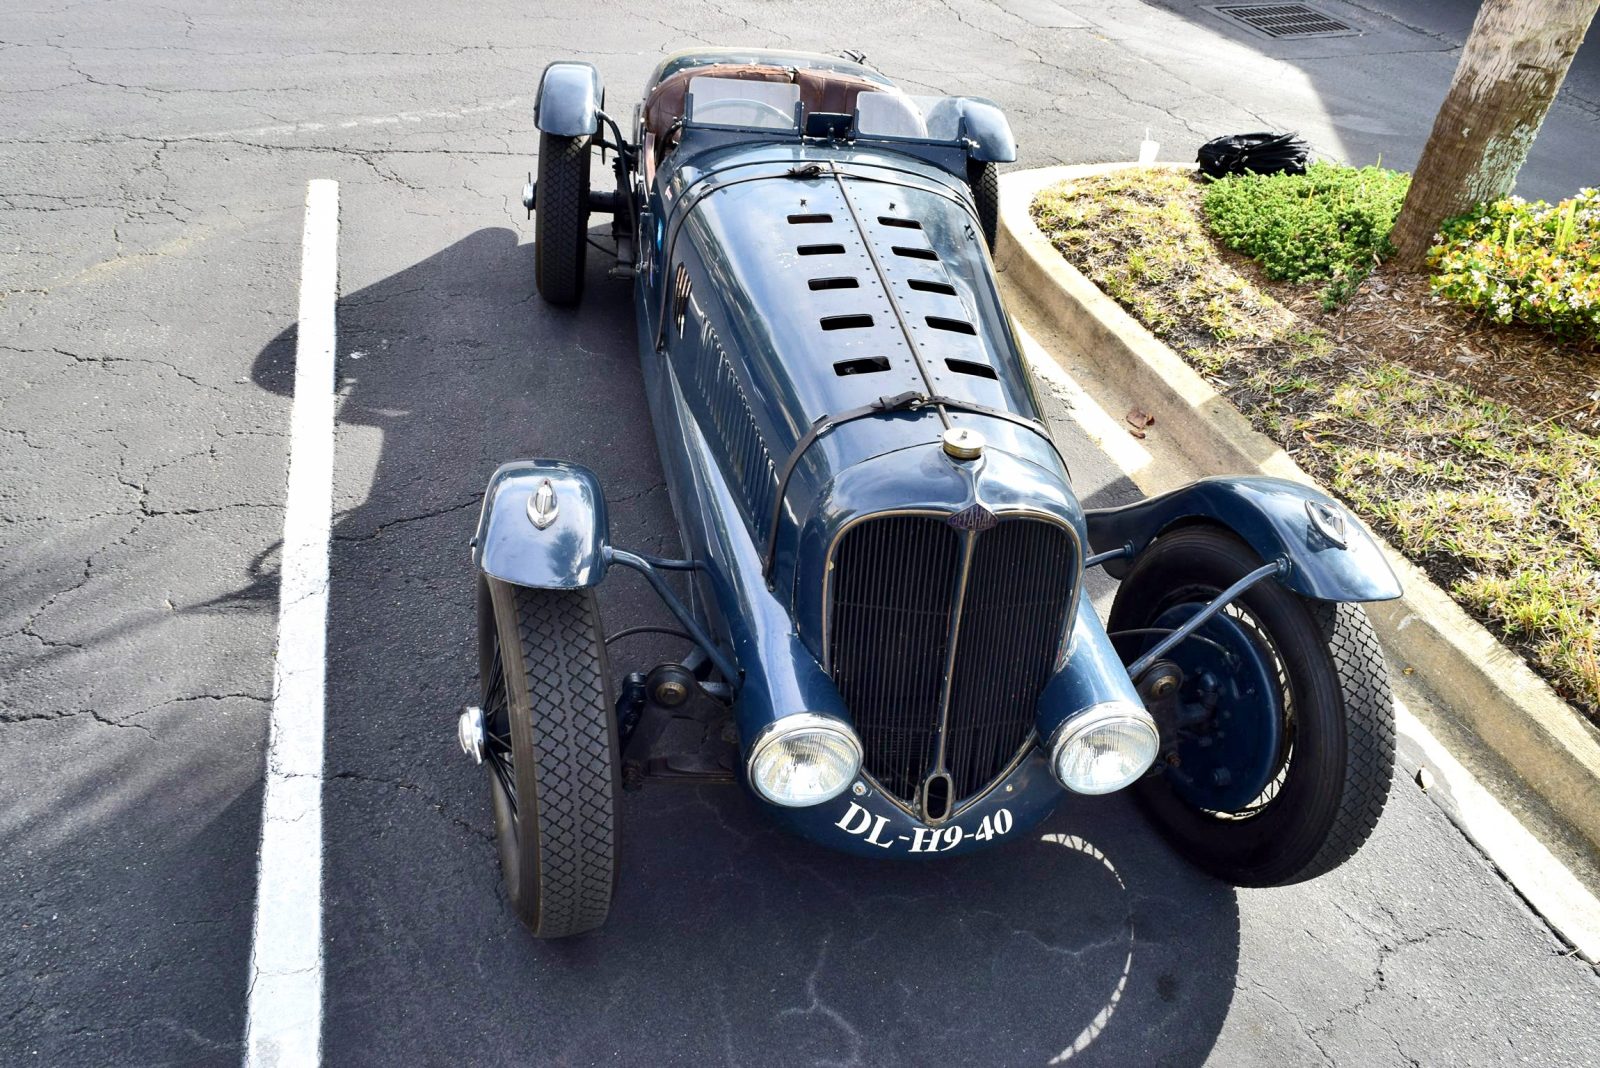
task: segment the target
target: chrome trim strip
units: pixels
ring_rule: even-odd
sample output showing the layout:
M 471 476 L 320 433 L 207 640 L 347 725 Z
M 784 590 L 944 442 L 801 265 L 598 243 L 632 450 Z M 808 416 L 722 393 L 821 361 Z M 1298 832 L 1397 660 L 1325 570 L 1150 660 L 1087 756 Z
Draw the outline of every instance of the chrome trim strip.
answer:
M 858 516 L 845 522 L 836 532 L 829 545 L 824 564 L 822 596 L 821 665 L 825 673 L 832 677 L 832 660 L 829 629 L 832 615 L 831 582 L 837 548 L 844 535 L 862 522 L 878 519 L 909 516 L 918 516 L 942 518 L 954 513 L 939 509 L 891 509 Z
M 1037 734 L 1031 731 L 1025 742 L 1008 764 L 988 783 L 979 791 L 958 803 L 945 823 L 955 819 L 991 795 L 1007 781 L 1038 746 Z M 855 778 L 865 781 L 881 797 L 905 814 L 921 822 L 922 816 L 911 806 L 904 802 L 884 786 L 882 782 L 865 769 L 864 765 Z
M 1011 776 L 1037 747 L 1037 736 L 1035 731 L 1030 731 L 1024 742 L 1008 764 L 996 775 L 994 779 L 969 798 L 961 802 L 952 812 L 950 819 L 954 819 L 989 796 Z
M 934 823 L 926 817 L 926 792 L 928 784 L 932 779 L 942 776 L 954 787 L 953 781 L 946 766 L 947 737 L 962 618 L 979 531 L 969 530 L 963 533 L 962 558 L 951 598 L 952 602 L 945 663 L 941 680 L 939 706 L 934 732 L 935 751 L 932 766 L 924 777 L 918 795 L 923 798 L 924 822 Z M 945 822 L 953 812 L 957 799 L 952 796 L 949 800 L 949 810 L 940 822 Z
M 830 637 L 830 625 L 832 612 L 831 581 L 837 548 L 844 535 L 860 523 L 874 519 L 904 516 L 948 517 L 963 509 L 908 508 L 883 510 L 856 516 L 841 525 L 830 542 L 824 564 L 822 596 L 821 665 L 825 673 L 832 675 Z M 1060 650 L 1059 663 L 1065 663 L 1066 644 L 1070 639 L 1078 608 L 1078 593 L 1081 589 L 1085 567 L 1083 545 L 1074 526 L 1052 513 L 1026 508 L 990 509 L 998 519 L 1031 518 L 1055 524 L 1065 530 L 1072 541 L 1076 556 L 1073 595 L 1069 600 L 1066 618 L 1058 644 Z

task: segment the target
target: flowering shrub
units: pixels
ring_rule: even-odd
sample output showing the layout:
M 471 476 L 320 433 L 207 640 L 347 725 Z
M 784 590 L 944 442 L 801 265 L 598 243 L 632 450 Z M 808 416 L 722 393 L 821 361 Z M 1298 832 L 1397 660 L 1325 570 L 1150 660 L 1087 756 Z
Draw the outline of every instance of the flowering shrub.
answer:
M 1322 301 L 1330 308 L 1350 296 L 1356 284 L 1392 249 L 1387 238 L 1409 187 L 1409 175 L 1373 166 L 1360 168 L 1318 161 L 1303 174 L 1237 175 L 1218 180 L 1205 189 L 1203 204 L 1206 223 L 1223 244 L 1260 262 L 1269 278 L 1298 282 L 1327 282 Z
M 1499 323 L 1516 321 L 1538 326 L 1563 336 L 1600 339 L 1600 191 L 1588 187 L 1572 198 L 1553 206 L 1541 201 L 1529 203 L 1517 196 L 1481 206 L 1472 213 L 1445 222 L 1429 260 L 1437 272 L 1432 286 L 1442 295 L 1476 309 Z

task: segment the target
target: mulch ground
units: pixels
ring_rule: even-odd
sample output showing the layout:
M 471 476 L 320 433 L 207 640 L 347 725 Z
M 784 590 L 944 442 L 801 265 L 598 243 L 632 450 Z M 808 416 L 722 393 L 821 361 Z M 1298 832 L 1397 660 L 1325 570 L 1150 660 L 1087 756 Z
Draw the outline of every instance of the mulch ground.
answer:
M 1485 398 L 1510 405 L 1536 420 L 1552 420 L 1586 433 L 1600 432 L 1600 343 L 1562 341 L 1524 327 L 1493 323 L 1433 294 L 1426 276 L 1382 274 L 1368 278 L 1350 302 L 1331 314 L 1323 311 L 1314 292 L 1285 283 L 1265 283 L 1274 297 L 1307 320 L 1323 326 L 1340 346 L 1355 349 L 1369 357 L 1388 360 L 1466 387 Z

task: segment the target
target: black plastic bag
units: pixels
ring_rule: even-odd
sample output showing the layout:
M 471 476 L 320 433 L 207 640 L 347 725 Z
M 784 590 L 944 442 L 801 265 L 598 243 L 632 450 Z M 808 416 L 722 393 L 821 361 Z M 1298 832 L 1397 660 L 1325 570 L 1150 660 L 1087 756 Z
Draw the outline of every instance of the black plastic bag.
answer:
M 1197 158 L 1201 171 L 1214 179 L 1241 173 L 1272 174 L 1279 173 L 1304 174 L 1311 151 L 1310 145 L 1293 133 L 1274 134 L 1267 131 L 1219 137 L 1205 143 L 1199 150 Z

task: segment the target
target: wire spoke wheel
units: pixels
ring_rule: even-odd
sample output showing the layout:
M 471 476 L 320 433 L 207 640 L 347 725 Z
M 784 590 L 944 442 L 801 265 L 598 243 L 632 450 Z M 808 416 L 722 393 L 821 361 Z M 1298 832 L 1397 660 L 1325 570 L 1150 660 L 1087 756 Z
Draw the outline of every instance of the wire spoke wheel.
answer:
M 489 635 L 491 642 L 490 663 L 484 672 L 480 706 L 483 710 L 485 729 L 485 760 L 498 787 L 502 791 L 513 819 L 516 813 L 515 792 L 511 746 L 509 712 L 503 673 L 503 664 L 497 636 L 491 629 Z
M 617 737 L 610 679 L 592 590 L 540 590 L 513 586 L 480 576 L 478 590 L 480 692 L 496 839 L 507 896 L 519 919 L 538 937 L 562 937 L 594 929 L 604 923 L 615 888 L 619 831 Z
M 1384 661 L 1367 617 L 1359 605 L 1308 600 L 1272 580 L 1253 587 L 1201 628 L 1202 640 L 1180 643 L 1168 657 L 1185 673 L 1175 722 L 1164 723 L 1162 771 L 1140 782 L 1135 792 L 1146 813 L 1175 847 L 1199 867 L 1237 885 L 1280 885 L 1315 878 L 1351 857 L 1371 834 L 1386 803 L 1394 762 L 1394 712 Z M 1192 526 L 1161 537 L 1138 557 L 1116 595 L 1108 628 L 1113 634 L 1146 635 L 1169 631 L 1262 561 L 1231 532 L 1208 526 Z M 1129 660 L 1156 639 L 1143 637 L 1120 647 Z
M 1267 656 L 1280 701 L 1282 736 L 1272 759 L 1271 777 L 1256 796 L 1236 810 L 1207 810 L 1218 819 L 1239 820 L 1253 818 L 1265 810 L 1278 796 L 1288 776 L 1293 759 L 1296 722 L 1295 704 L 1286 663 L 1274 645 L 1270 634 L 1246 607 L 1236 603 L 1226 607 L 1222 612 L 1241 627 Z

